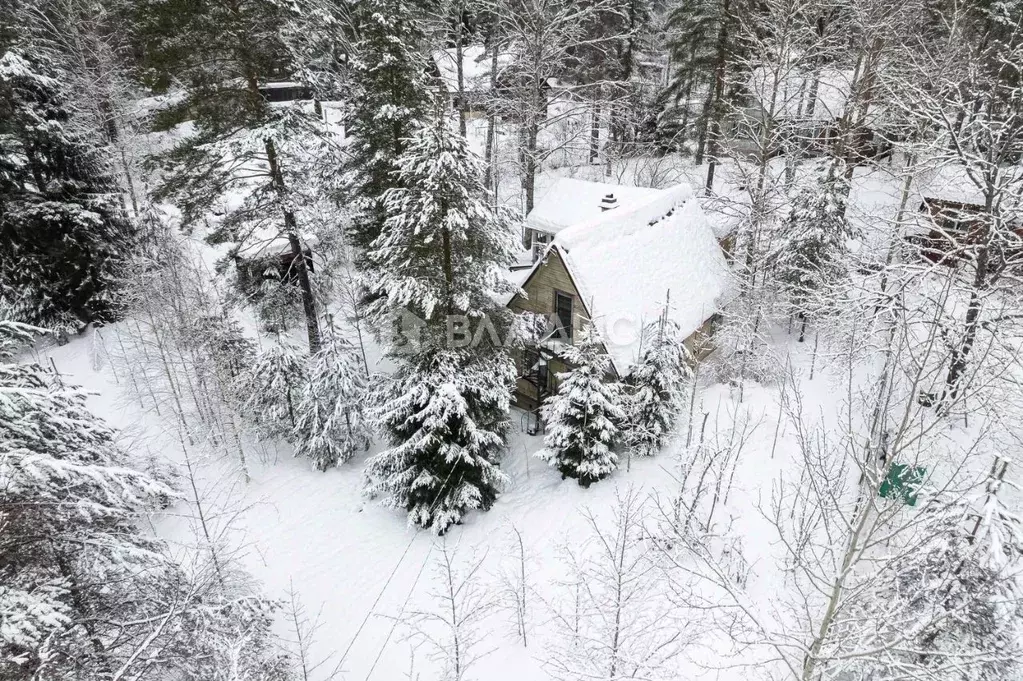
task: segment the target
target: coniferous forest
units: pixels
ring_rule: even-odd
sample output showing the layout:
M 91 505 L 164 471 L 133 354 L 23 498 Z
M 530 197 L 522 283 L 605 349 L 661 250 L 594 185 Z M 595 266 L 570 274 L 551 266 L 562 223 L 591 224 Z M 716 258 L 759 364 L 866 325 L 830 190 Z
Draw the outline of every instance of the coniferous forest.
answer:
M 1023 681 L 1023 73 L 1023 0 L 2 0 L 0 13 L 0 681 Z

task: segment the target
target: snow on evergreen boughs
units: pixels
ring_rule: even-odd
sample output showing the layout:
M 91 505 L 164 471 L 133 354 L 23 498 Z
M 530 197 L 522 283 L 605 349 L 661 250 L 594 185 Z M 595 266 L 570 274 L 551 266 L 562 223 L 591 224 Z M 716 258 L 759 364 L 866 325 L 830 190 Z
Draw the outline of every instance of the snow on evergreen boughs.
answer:
M 914 669 L 917 678 L 952 678 L 962 681 L 991 681 L 1016 677 L 1023 652 L 1023 530 L 1019 517 L 1004 508 L 993 494 L 975 510 L 960 501 L 933 500 L 921 511 L 920 532 L 924 536 L 898 561 L 898 568 L 879 578 L 877 590 L 871 594 L 871 606 L 881 610 L 892 636 L 907 636 L 906 652 L 893 652 L 894 660 L 883 663 L 889 676 L 896 670 Z
M 425 340 L 403 338 L 388 350 L 401 366 L 384 382 L 376 420 L 393 447 L 370 460 L 371 492 L 383 492 L 389 505 L 408 510 L 411 523 L 443 532 L 471 509 L 489 509 L 504 479 L 497 467 L 497 457 L 505 442 L 514 364 L 492 335 L 477 333 L 486 326 L 499 335 L 509 324 L 507 310 L 495 302 L 494 294 L 508 287 L 501 272 L 513 255 L 511 214 L 493 204 L 491 195 L 482 184 L 483 168 L 464 140 L 441 120 L 419 128 L 400 161 L 402 187 L 386 193 L 387 220 L 369 255 L 373 268 L 370 288 L 376 295 L 369 309 L 380 319 L 418 317 Z M 465 348 L 448 338 L 447 315 L 461 315 L 476 333 Z
M 442 533 L 472 509 L 488 510 L 506 480 L 497 463 L 506 438 L 511 386 L 514 380 L 514 365 L 503 353 L 487 357 L 468 350 L 433 350 L 400 367 L 383 385 L 376 410 L 377 425 L 393 446 L 368 460 L 368 472 L 372 479 L 368 493 L 383 494 L 387 505 L 407 510 L 410 523 Z
M 242 410 L 254 423 L 261 436 L 268 438 L 278 437 L 292 439 L 297 422 L 297 407 L 303 387 L 307 380 L 306 356 L 296 346 L 283 339 L 263 350 L 256 358 L 255 362 L 243 378 L 242 395 L 247 397 Z
M 235 594 L 228 590 L 214 590 L 212 595 L 201 600 L 187 613 L 190 620 L 201 635 L 187 642 L 193 647 L 187 651 L 191 656 L 191 678 L 230 681 L 292 681 L 297 678 L 289 652 L 274 635 L 274 626 L 279 609 L 279 603 L 258 595 L 251 595 L 245 592 Z
M 182 225 L 188 229 L 208 219 L 215 208 L 225 213 L 211 221 L 213 228 L 206 239 L 212 243 L 235 243 L 246 258 L 266 247 L 273 256 L 280 252 L 272 249 L 293 229 L 301 235 L 310 230 L 309 211 L 321 216 L 320 205 L 327 180 L 319 171 L 321 164 L 330 162 L 332 148 L 317 117 L 298 105 L 269 108 L 248 128 L 227 136 L 217 129 L 201 130 L 160 157 L 166 171 L 156 194 L 158 198 L 172 200 L 182 212 Z M 268 166 L 268 142 L 272 146 L 284 189 L 277 186 Z M 285 224 L 285 211 L 296 217 L 297 225 Z
M 694 360 L 685 345 L 685 339 L 678 325 L 668 319 L 646 329 L 647 339 L 638 363 L 634 365 L 626 383 L 626 419 L 622 427 L 624 443 L 641 455 L 652 455 L 665 445 L 676 425 L 684 404 L 686 384 L 692 377 L 691 364 Z
M 406 139 L 411 136 L 416 125 L 425 118 L 430 103 L 425 80 L 426 66 L 417 48 L 425 39 L 411 7 L 402 0 L 368 0 L 355 5 L 360 39 L 353 47 L 352 76 L 356 86 L 350 109 L 349 132 L 353 139 L 343 181 L 356 213 L 349 231 L 353 245 L 367 250 L 381 232 L 385 215 L 383 196 L 386 190 L 399 185 L 400 181 L 394 174 L 397 159 L 404 152 Z
M 0 676 L 6 678 L 100 678 L 140 631 L 138 625 L 117 625 L 151 615 L 152 602 L 138 597 L 139 593 L 158 592 L 176 578 L 177 568 L 167 560 L 158 541 L 139 532 L 138 524 L 146 514 L 174 496 L 173 491 L 147 475 L 127 467 L 125 454 L 115 445 L 115 433 L 86 409 L 84 391 L 64 385 L 39 366 L 2 363 L 0 369 L 0 517 L 0 611 L 3 615 L 0 631 Z M 7 345 L 24 330 L 0 321 L 0 344 Z M 88 640 L 107 641 L 102 647 Z
M 336 329 L 330 329 L 320 350 L 311 357 L 308 377 L 297 406 L 296 438 L 295 455 L 309 457 L 319 470 L 323 470 L 348 461 L 359 451 L 369 448 L 371 434 L 363 408 L 367 392 L 365 369 L 355 347 L 339 335 Z
M 558 469 L 564 477 L 574 477 L 585 487 L 608 476 L 618 467 L 618 456 L 613 450 L 620 436 L 620 425 L 625 417 L 621 387 L 609 377 L 610 361 L 591 327 L 583 330 L 577 346 L 567 346 L 561 356 L 573 368 L 558 375 L 558 392 L 545 402 L 541 409 L 541 414 L 546 424 L 545 446 L 536 455 Z
M 849 185 L 845 178 L 845 165 L 838 160 L 819 169 L 810 183 L 800 188 L 792 199 L 788 217 L 782 235 L 783 243 L 776 258 L 777 277 L 789 294 L 800 317 L 811 316 L 821 303 L 813 299 L 826 291 L 845 276 L 849 267 L 849 256 L 858 246 L 859 235 L 846 216 L 846 204 L 849 193 Z
M 495 205 L 491 194 L 482 183 L 485 172 L 484 164 L 469 148 L 466 140 L 441 120 L 418 129 L 398 163 L 402 188 L 391 189 L 385 195 L 387 220 L 369 255 L 377 269 L 369 284 L 373 292 L 381 295 L 372 309 L 378 314 L 385 309 L 403 308 L 429 320 L 439 308 L 442 313 L 476 315 L 479 310 L 494 308 L 493 295 L 509 288 L 503 272 L 514 256 L 514 219 L 508 209 Z
M 256 355 L 256 346 L 254 341 L 246 337 L 240 324 L 227 310 L 219 309 L 217 314 L 201 314 L 189 320 L 186 328 L 181 329 L 182 339 L 187 346 L 195 349 L 207 368 L 216 373 L 222 384 L 236 383 L 252 364 Z
M 12 51 L 0 56 L 0 239 L 6 251 L 0 261 L 0 305 L 10 310 L 18 319 L 63 331 L 77 331 L 83 323 L 116 319 L 119 306 L 115 294 L 123 263 L 133 250 L 134 230 L 119 205 L 118 187 L 100 142 L 75 131 L 70 107 L 62 91 L 59 73 L 35 55 Z

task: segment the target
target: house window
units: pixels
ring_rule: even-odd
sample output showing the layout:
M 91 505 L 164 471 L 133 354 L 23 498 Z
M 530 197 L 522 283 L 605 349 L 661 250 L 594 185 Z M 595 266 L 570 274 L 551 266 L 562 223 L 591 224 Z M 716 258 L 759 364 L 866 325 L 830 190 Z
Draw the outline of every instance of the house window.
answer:
M 705 321 L 705 334 L 709 336 L 712 335 L 720 328 L 723 318 L 720 313 L 714 313 Z
M 572 296 L 555 290 L 555 310 L 558 322 L 558 332 L 561 338 L 570 342 L 573 336 L 572 309 Z

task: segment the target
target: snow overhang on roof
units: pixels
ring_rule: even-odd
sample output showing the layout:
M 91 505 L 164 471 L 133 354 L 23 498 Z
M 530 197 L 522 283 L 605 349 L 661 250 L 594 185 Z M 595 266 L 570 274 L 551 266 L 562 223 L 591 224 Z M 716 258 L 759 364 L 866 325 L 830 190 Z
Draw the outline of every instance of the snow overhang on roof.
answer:
M 663 190 L 641 187 L 632 187 L 568 178 L 559 178 L 547 191 L 535 205 L 525 220 L 527 227 L 552 234 L 556 234 L 569 227 L 598 217 L 603 214 L 602 203 L 609 194 L 614 196 L 617 206 L 616 211 L 626 210 L 636 205 L 662 194 Z
M 619 374 L 626 376 L 641 350 L 643 330 L 658 319 L 667 305 L 668 315 L 688 337 L 718 311 L 730 287 L 730 273 L 722 251 L 696 196 L 688 184 L 661 191 L 644 202 L 607 212 L 602 216 L 560 231 L 551 246 L 564 262 Z

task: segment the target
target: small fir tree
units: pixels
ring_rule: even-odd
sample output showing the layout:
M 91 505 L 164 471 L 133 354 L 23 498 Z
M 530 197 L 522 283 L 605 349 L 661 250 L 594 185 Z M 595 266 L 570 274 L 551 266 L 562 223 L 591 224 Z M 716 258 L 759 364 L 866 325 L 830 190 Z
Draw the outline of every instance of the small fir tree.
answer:
M 283 338 L 258 354 L 254 364 L 243 378 L 242 395 L 247 397 L 243 407 L 244 413 L 252 420 L 261 436 L 268 438 L 280 437 L 290 440 L 294 435 L 297 423 L 297 406 L 307 379 L 306 357 L 298 348 Z
M 117 183 L 99 140 L 93 140 L 78 131 L 62 91 L 60 74 L 38 56 L 12 51 L 0 56 L 0 240 L 5 254 L 0 259 L 0 302 L 19 320 L 63 331 L 78 330 L 84 323 L 115 320 L 120 308 L 117 298 L 118 280 L 135 243 L 134 229 L 122 211 Z
M 609 377 L 609 359 L 593 329 L 589 327 L 581 333 L 578 345 L 570 346 L 563 351 L 562 358 L 573 368 L 558 375 L 559 384 L 556 394 L 547 400 L 540 410 L 546 425 L 545 446 L 536 455 L 558 469 L 564 477 L 576 478 L 581 486 L 585 487 L 608 476 L 618 467 L 618 455 L 612 450 L 620 436 L 620 426 L 625 416 L 620 385 Z
M 781 247 L 776 261 L 777 277 L 788 294 L 802 323 L 799 340 L 804 340 L 807 318 L 812 315 L 816 306 L 814 300 L 843 277 L 847 272 L 850 250 L 860 236 L 845 215 L 849 189 L 842 162 L 836 161 L 827 168 L 820 170 L 812 182 L 798 190 L 792 200 Z
M 323 347 L 311 357 L 308 380 L 302 390 L 297 410 L 295 455 L 309 457 L 320 471 L 350 460 L 357 451 L 368 449 L 371 433 L 362 407 L 368 392 L 365 369 L 355 347 L 340 336 L 336 329 L 328 328 Z
M 681 413 L 684 400 L 684 387 L 691 378 L 692 357 L 685 345 L 685 338 L 677 324 L 665 319 L 647 330 L 647 342 L 641 352 L 640 360 L 633 368 L 627 379 L 626 420 L 623 426 L 623 441 L 640 455 L 652 455 L 662 448 L 673 431 Z

